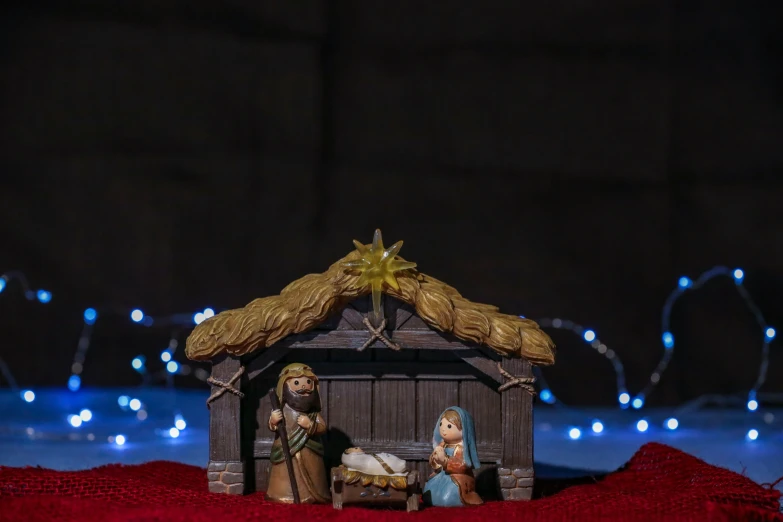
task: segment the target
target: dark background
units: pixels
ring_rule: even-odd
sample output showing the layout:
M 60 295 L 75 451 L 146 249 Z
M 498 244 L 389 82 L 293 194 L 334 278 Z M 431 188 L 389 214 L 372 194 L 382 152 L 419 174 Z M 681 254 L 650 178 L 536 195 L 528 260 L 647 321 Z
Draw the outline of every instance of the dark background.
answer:
M 681 275 L 693 277 L 716 264 L 745 268 L 747 286 L 771 324 L 783 332 L 783 178 L 783 24 L 779 2 L 619 0 L 551 3 L 507 0 L 466 2 L 283 0 L 267 1 L 29 1 L 3 11 L 0 69 L 0 271 L 22 269 L 34 285 L 54 292 L 50 305 L 25 301 L 15 285 L 0 296 L 0 351 L 22 386 L 66 385 L 86 306 L 116 306 L 122 316 L 100 318 L 82 376 L 83 386 L 138 384 L 129 359 L 142 352 L 154 363 L 171 331 L 133 325 L 124 314 L 134 306 L 154 315 L 238 307 L 256 297 L 272 294 L 305 273 L 322 271 L 352 248 L 352 238 L 369 242 L 377 226 L 388 244 L 405 239 L 401 255 L 473 299 L 533 318 L 562 316 L 590 327 L 623 358 L 631 392 L 642 388 L 661 354 L 660 308 Z M 683 298 L 674 310 L 675 356 L 650 404 L 675 404 L 707 392 L 740 392 L 751 388 L 759 365 L 762 333 L 727 279 Z M 611 366 L 572 334 L 553 333 L 559 347 L 559 364 L 545 373 L 558 397 L 576 403 L 616 403 Z M 773 345 L 767 391 L 783 391 L 783 360 L 778 339 Z M 177 377 L 178 386 L 204 386 L 191 377 Z

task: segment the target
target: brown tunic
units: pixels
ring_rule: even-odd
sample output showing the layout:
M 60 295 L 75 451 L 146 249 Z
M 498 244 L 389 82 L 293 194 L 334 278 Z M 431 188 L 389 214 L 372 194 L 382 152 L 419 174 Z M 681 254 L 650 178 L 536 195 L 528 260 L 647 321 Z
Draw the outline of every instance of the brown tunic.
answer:
M 468 505 L 480 505 L 484 502 L 475 491 L 475 480 L 472 469 L 465 464 L 463 456 L 463 444 L 457 444 L 454 449 L 454 455 L 448 458 L 445 469 L 434 461 L 434 452 L 430 457 L 429 462 L 432 468 L 437 471 L 443 470 L 459 488 L 460 498 L 463 504 Z M 446 445 L 445 442 L 441 442 L 439 446 L 445 449 Z
M 301 503 L 329 503 L 331 497 L 323 457 L 305 446 L 293 456 L 293 467 Z M 271 464 L 270 478 L 266 496 L 269 500 L 286 503 L 294 503 L 293 494 L 287 468 L 284 461 L 276 464 Z M 289 438 L 298 425 L 295 418 L 301 413 L 293 410 L 287 403 L 283 408 L 284 421 Z M 308 431 L 308 436 L 316 438 L 321 436 L 327 429 L 324 419 L 318 414 L 317 421 Z M 278 434 L 273 445 L 278 446 L 282 445 Z M 277 431 L 270 424 L 269 428 L 273 431 Z

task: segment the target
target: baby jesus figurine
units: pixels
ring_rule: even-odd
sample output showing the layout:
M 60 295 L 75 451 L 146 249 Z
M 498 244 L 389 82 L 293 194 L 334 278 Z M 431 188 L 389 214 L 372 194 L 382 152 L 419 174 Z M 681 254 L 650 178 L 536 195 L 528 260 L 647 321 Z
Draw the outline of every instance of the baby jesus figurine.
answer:
M 475 491 L 475 479 L 472 470 L 480 465 L 476 449 L 475 432 L 472 418 L 469 413 L 458 407 L 450 407 L 442 413 L 434 429 L 433 442 L 434 449 L 428 461 L 435 472 L 429 477 L 423 491 L 424 502 L 432 506 L 449 507 L 457 507 L 465 505 L 480 505 L 484 502 Z

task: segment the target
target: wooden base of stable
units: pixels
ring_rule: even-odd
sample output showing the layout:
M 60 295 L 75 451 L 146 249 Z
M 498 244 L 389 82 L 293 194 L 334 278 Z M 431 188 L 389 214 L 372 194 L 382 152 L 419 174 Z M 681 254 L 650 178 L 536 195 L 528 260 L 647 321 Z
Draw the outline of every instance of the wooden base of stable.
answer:
M 410 472 L 407 477 L 407 490 L 397 490 L 389 486 L 385 488 L 379 488 L 373 485 L 363 486 L 358 483 L 349 485 L 344 482 L 342 467 L 332 467 L 331 472 L 331 490 L 334 509 L 341 510 L 345 504 L 368 507 L 376 506 L 394 508 L 401 508 L 405 507 L 407 511 L 418 511 L 420 489 L 419 472 L 415 470 Z

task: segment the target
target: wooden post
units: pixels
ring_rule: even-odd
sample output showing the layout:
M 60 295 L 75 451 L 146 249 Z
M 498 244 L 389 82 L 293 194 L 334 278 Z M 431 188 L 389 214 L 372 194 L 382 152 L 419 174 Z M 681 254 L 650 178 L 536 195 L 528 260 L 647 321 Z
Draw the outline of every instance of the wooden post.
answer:
M 245 468 L 241 453 L 241 398 L 231 392 L 226 392 L 210 404 L 210 417 L 209 442 L 210 458 L 208 468 L 209 491 L 214 493 L 243 494 L 245 487 Z M 239 371 L 241 363 L 239 359 L 231 356 L 221 355 L 213 361 L 211 377 L 218 381 L 227 382 Z M 211 392 L 215 392 L 219 387 L 212 385 Z M 241 381 L 236 383 L 235 387 L 239 387 Z
M 498 470 L 498 478 L 500 490 L 503 500 L 531 500 L 534 479 L 533 462 L 533 396 L 521 387 L 514 387 L 503 392 L 501 397 L 502 433 L 501 460 Z M 529 363 L 523 359 L 504 359 L 503 368 L 515 377 L 529 377 L 533 375 Z
M 343 510 L 343 497 L 344 481 L 341 467 L 333 467 L 331 470 L 331 491 L 333 503 L 333 508 L 337 510 Z
M 407 479 L 408 486 L 407 493 L 408 496 L 407 501 L 407 512 L 419 511 L 420 504 L 419 497 L 421 490 L 421 486 L 419 477 L 419 473 L 416 469 L 409 472 Z

